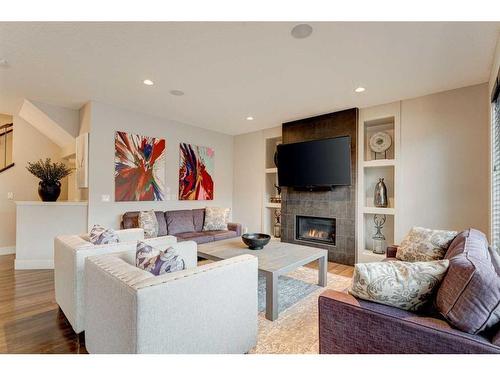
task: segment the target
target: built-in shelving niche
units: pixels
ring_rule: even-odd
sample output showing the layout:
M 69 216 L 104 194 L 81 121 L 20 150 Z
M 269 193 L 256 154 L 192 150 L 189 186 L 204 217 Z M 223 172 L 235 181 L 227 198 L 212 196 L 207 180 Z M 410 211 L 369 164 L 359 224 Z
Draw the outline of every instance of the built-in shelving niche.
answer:
M 383 106 L 361 109 L 359 125 L 359 141 L 362 146 L 358 150 L 358 164 L 363 167 L 358 170 L 359 183 L 358 187 L 357 240 L 357 262 L 381 261 L 386 256 L 373 253 L 373 236 L 376 230 L 373 219 L 375 214 L 386 216 L 386 221 L 381 232 L 385 235 L 387 245 L 393 244 L 396 238 L 395 232 L 397 217 L 397 171 L 399 159 L 399 103 L 394 103 Z M 383 154 L 375 154 L 371 149 L 369 143 L 371 137 L 376 133 L 381 131 L 389 134 L 391 138 L 391 147 Z M 374 191 L 379 178 L 383 178 L 388 191 L 388 208 L 374 207 Z
M 263 209 L 262 210 L 263 215 L 262 222 L 263 232 L 269 234 L 273 235 L 273 232 L 275 220 L 275 213 L 277 209 L 281 209 L 281 203 L 271 203 L 270 198 L 277 195 L 277 191 L 274 185 L 279 183 L 278 182 L 277 168 L 274 162 L 274 156 L 277 149 L 277 145 L 282 142 L 282 137 L 272 137 L 270 138 L 266 138 L 265 143 L 265 176 Z

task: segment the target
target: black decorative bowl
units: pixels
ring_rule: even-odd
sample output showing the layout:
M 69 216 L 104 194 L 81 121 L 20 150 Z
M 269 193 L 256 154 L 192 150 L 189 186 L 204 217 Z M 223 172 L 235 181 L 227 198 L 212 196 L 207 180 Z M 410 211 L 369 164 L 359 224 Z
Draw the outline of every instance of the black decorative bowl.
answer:
M 271 237 L 271 236 L 267 234 L 257 233 L 247 233 L 242 235 L 242 239 L 245 244 L 252 250 L 259 250 L 263 248 L 270 241 Z

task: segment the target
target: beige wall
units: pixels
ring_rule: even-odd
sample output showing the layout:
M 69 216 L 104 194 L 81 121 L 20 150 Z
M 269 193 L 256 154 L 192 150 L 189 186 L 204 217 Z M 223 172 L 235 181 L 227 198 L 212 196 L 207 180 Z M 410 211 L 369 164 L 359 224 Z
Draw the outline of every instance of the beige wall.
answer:
M 234 160 L 233 217 L 234 221 L 241 223 L 244 228 L 249 232 L 257 232 L 261 231 L 261 226 L 263 199 L 263 184 L 264 178 L 263 174 L 265 151 L 265 143 L 263 131 L 259 131 L 237 136 L 234 137 Z
M 244 230 L 251 232 L 258 232 L 262 230 L 264 207 L 264 191 L 265 177 L 264 173 L 265 163 L 265 158 L 266 138 L 272 138 L 281 136 L 281 126 L 277 126 L 259 131 L 239 135 L 234 137 L 234 160 L 233 205 L 233 217 L 234 221 L 242 224 Z
M 59 160 L 61 149 L 39 132 L 32 126 L 17 116 L 14 117 L 13 159 L 15 166 L 4 172 L 0 173 L 0 220 L 2 227 L 0 231 L 0 249 L 15 246 L 15 233 L 16 213 L 15 200 L 39 200 L 37 189 L 39 180 L 28 172 L 25 167 L 28 161 L 35 161 L 41 158 L 51 157 L 54 161 Z M 65 200 L 67 196 L 67 190 L 63 189 L 60 200 Z M 7 199 L 7 192 L 14 192 L 14 200 Z
M 498 75 L 500 67 L 500 35 L 497 42 L 497 43 L 493 61 L 492 64 L 492 68 L 490 77 L 489 82 L 489 92 L 491 93 L 493 89 L 494 83 Z
M 399 207 L 399 231 L 404 234 L 414 225 L 432 228 L 453 229 L 457 230 L 474 227 L 489 234 L 489 126 L 488 85 L 483 84 L 402 101 L 401 126 L 401 162 L 400 166 L 401 180 L 401 202 L 397 203 Z
M 471 226 L 489 233 L 489 120 L 488 84 L 483 84 L 430 95 L 401 102 L 401 153 L 400 176 L 401 186 L 398 221 L 396 231 L 399 238 L 413 226 L 418 225 L 434 228 L 462 229 Z M 233 206 L 236 220 L 248 225 L 249 230 L 260 230 L 262 198 L 263 150 L 263 132 L 255 132 L 235 137 L 235 165 Z M 236 170 L 240 167 L 246 170 L 246 174 Z
M 233 183 L 233 137 L 223 134 L 164 119 L 159 118 L 96 102 L 90 102 L 90 112 L 84 115 L 91 118 L 89 146 L 89 227 L 95 224 L 118 228 L 120 216 L 126 211 L 151 209 L 160 210 L 189 209 L 210 206 L 232 207 Z M 167 200 L 159 202 L 114 202 L 114 139 L 115 131 L 123 131 L 139 134 L 158 137 L 166 139 L 166 178 Z M 178 201 L 179 158 L 179 142 L 213 147 L 215 151 L 215 173 L 214 178 L 215 194 L 214 201 Z M 102 202 L 102 195 L 110 195 L 110 202 Z

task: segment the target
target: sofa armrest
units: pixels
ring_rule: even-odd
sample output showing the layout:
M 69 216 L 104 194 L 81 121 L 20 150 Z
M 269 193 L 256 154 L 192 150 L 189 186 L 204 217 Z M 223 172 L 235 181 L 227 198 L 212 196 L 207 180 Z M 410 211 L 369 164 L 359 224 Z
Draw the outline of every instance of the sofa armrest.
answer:
M 238 236 L 241 236 L 242 234 L 242 225 L 239 223 L 228 223 L 228 230 L 236 232 Z
M 388 246 L 386 250 L 386 257 L 389 258 L 395 258 L 396 256 L 397 251 L 398 247 L 397 245 L 390 245 L 392 246 Z
M 320 353 L 355 354 L 376 353 L 395 354 L 434 353 L 450 354 L 481 353 L 500 353 L 500 347 L 496 346 L 481 336 L 468 334 L 457 330 L 449 326 L 445 321 L 430 317 L 421 316 L 411 312 L 367 301 L 360 300 L 348 294 L 330 290 L 323 293 L 319 298 L 319 329 Z
M 120 242 L 122 242 L 144 240 L 144 230 L 141 228 L 133 228 L 129 229 L 125 229 L 117 230 L 116 233 L 118 237 Z

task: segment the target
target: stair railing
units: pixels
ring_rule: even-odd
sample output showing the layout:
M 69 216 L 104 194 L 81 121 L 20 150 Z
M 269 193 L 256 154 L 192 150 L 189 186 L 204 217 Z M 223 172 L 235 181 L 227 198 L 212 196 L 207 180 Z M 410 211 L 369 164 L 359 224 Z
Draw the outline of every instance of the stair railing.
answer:
M 13 130 L 13 125 L 14 124 L 11 123 L 0 126 L 0 173 L 14 166 L 14 163 L 12 159 L 12 152 Z

